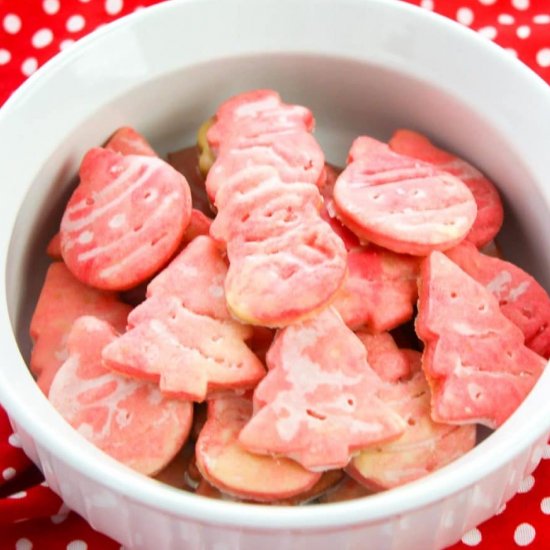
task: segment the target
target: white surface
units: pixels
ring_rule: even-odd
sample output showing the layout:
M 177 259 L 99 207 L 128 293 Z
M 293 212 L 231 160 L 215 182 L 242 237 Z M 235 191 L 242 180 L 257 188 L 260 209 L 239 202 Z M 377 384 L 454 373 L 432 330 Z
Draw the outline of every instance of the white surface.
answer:
M 227 0 L 175 1 L 150 8 L 99 30 L 37 71 L 0 112 L 0 175 L 2 183 L 0 206 L 0 399 L 12 417 L 26 453 L 40 465 L 50 486 L 96 527 L 130 548 L 257 549 L 348 549 L 365 547 L 427 550 L 452 544 L 466 531 L 495 513 L 516 491 L 541 458 L 550 427 L 550 368 L 524 403 L 503 427 L 458 461 L 418 482 L 365 499 L 319 507 L 284 508 L 243 505 L 206 499 L 180 492 L 131 472 L 96 450 L 65 424 L 36 387 L 17 348 L 16 335 L 23 353 L 28 353 L 28 320 L 46 268 L 42 251 L 59 218 L 60 204 L 85 149 L 103 141 L 119 124 L 135 125 L 163 152 L 192 142 L 198 125 L 230 94 L 253 87 L 274 87 L 286 100 L 311 106 L 317 118 L 319 138 L 332 161 L 341 162 L 354 136 L 366 132 L 384 138 L 400 125 L 417 128 L 472 161 L 498 182 L 507 204 L 506 225 L 500 241 L 508 257 L 519 262 L 550 288 L 550 231 L 550 163 L 547 156 L 550 129 L 550 92 L 540 79 L 494 45 L 457 24 L 399 2 L 352 0 Z

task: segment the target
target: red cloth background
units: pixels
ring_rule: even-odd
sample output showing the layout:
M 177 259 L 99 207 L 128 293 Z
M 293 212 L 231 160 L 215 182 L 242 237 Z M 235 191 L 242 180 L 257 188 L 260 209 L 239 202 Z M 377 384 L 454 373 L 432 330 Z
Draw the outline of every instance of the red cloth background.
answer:
M 37 549 L 100 550 L 119 549 L 120 545 L 92 529 L 82 518 L 70 511 L 48 487 L 40 473 L 25 456 L 19 447 L 18 438 L 12 433 L 7 416 L 0 406 L 0 548 L 22 550 Z M 58 52 L 101 25 L 139 9 L 155 4 L 160 0 L 0 0 L 0 105 L 35 70 Z M 410 3 L 435 11 L 472 28 L 516 56 L 550 84 L 550 0 L 406 0 Z M 464 535 L 452 550 L 475 547 L 481 550 L 499 550 L 521 547 L 539 550 L 550 548 L 550 445 L 547 445 L 542 462 L 533 475 L 524 480 L 520 492 L 496 516 Z

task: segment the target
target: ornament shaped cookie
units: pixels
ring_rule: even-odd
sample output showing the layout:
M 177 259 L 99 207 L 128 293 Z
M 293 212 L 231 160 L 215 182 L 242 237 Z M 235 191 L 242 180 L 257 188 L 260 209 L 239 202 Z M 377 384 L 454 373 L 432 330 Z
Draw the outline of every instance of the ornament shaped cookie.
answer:
M 156 157 L 139 155 L 121 155 L 108 149 L 94 148 L 85 155 L 80 168 L 80 182 L 67 204 L 60 226 L 61 250 L 65 263 L 77 278 L 88 285 L 109 290 L 125 290 L 137 285 L 153 275 L 165 265 L 177 249 L 191 217 L 191 197 L 189 187 L 184 177 L 162 160 Z
M 350 152 L 350 163 L 338 178 L 334 187 L 334 206 L 339 219 L 360 238 L 399 253 L 423 256 L 434 250 L 444 250 L 458 244 L 466 235 L 476 219 L 477 207 L 472 193 L 461 180 L 429 164 L 392 152 L 387 145 L 367 136 L 356 139 Z
M 502 225 L 504 215 L 502 202 L 499 194 L 494 184 L 472 165 L 460 158 L 436 147 L 424 136 L 414 131 L 401 129 L 395 132 L 388 144 L 391 150 L 432 164 L 445 171 L 457 177 L 465 183 L 472 193 L 477 205 L 477 215 L 473 225 L 465 239 L 480 248 L 488 244 L 498 233 Z
M 68 357 L 55 376 L 49 394 L 49 400 L 62 416 L 84 437 L 118 461 L 146 475 L 152 475 L 163 469 L 174 457 L 185 443 L 192 425 L 193 407 L 189 401 L 166 399 L 155 385 L 137 380 L 132 380 L 112 372 L 103 366 L 101 355 L 102 349 L 116 338 L 116 333 L 108 323 L 91 316 L 84 316 L 75 321 L 68 338 Z

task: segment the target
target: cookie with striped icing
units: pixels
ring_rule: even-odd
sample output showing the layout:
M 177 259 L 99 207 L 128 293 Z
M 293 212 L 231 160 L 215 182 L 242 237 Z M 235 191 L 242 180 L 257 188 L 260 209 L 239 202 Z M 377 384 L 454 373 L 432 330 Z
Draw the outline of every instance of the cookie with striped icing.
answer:
M 88 285 L 108 290 L 123 290 L 133 287 L 150 277 L 166 264 L 179 245 L 191 216 L 191 195 L 185 178 L 160 158 L 140 155 L 121 155 L 107 149 L 93 148 L 85 155 L 80 168 L 80 182 L 69 200 L 61 222 L 61 250 L 65 263 L 77 278 Z
M 365 136 L 356 139 L 350 152 L 350 163 L 338 178 L 334 187 L 334 205 L 339 219 L 360 238 L 399 253 L 423 256 L 434 250 L 443 250 L 458 244 L 466 235 L 474 223 L 477 209 L 473 195 L 464 183 L 456 177 L 426 163 L 392 152 L 387 145 Z
M 188 437 L 192 422 L 193 406 L 189 401 L 166 399 L 155 385 L 138 380 L 132 380 L 106 369 L 102 363 L 101 354 L 103 348 L 118 336 L 109 323 L 90 316 L 84 316 L 76 320 L 70 332 L 67 344 L 69 355 L 55 376 L 49 394 L 49 400 L 61 415 L 84 437 L 118 461 L 146 475 L 152 475 L 163 469 L 179 451 Z
M 391 150 L 404 155 L 430 163 L 447 172 L 454 175 L 463 181 L 472 193 L 477 205 L 477 213 L 475 221 L 465 239 L 478 247 L 482 247 L 491 242 L 502 226 L 504 213 L 499 193 L 495 185 L 474 166 L 462 159 L 448 152 L 438 148 L 426 137 L 414 131 L 402 129 L 395 132 L 389 142 Z

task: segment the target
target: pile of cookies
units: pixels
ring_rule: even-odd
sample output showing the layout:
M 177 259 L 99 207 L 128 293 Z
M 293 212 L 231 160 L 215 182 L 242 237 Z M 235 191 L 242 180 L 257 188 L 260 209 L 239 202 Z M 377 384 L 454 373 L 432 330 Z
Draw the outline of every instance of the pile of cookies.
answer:
M 496 429 L 513 413 L 537 381 L 550 355 L 550 297 L 526 271 L 502 259 L 494 240 L 504 220 L 498 189 L 471 164 L 434 146 L 426 137 L 409 130 L 398 130 L 387 144 L 365 135 L 353 141 L 344 170 L 330 165 L 313 135 L 314 117 L 308 108 L 284 103 L 274 90 L 253 90 L 228 99 L 198 131 L 198 148 L 168 156 L 187 159 L 181 172 L 158 156 L 142 135 L 130 128 L 118 129 L 104 146 L 91 148 L 81 161 L 78 184 L 66 206 L 58 232 L 47 248 L 53 258 L 29 328 L 34 344 L 29 367 L 52 404 L 77 431 L 107 453 L 135 470 L 186 490 L 213 497 L 277 504 L 325 502 L 357 497 L 413 481 L 461 456 L 475 445 L 477 424 Z

